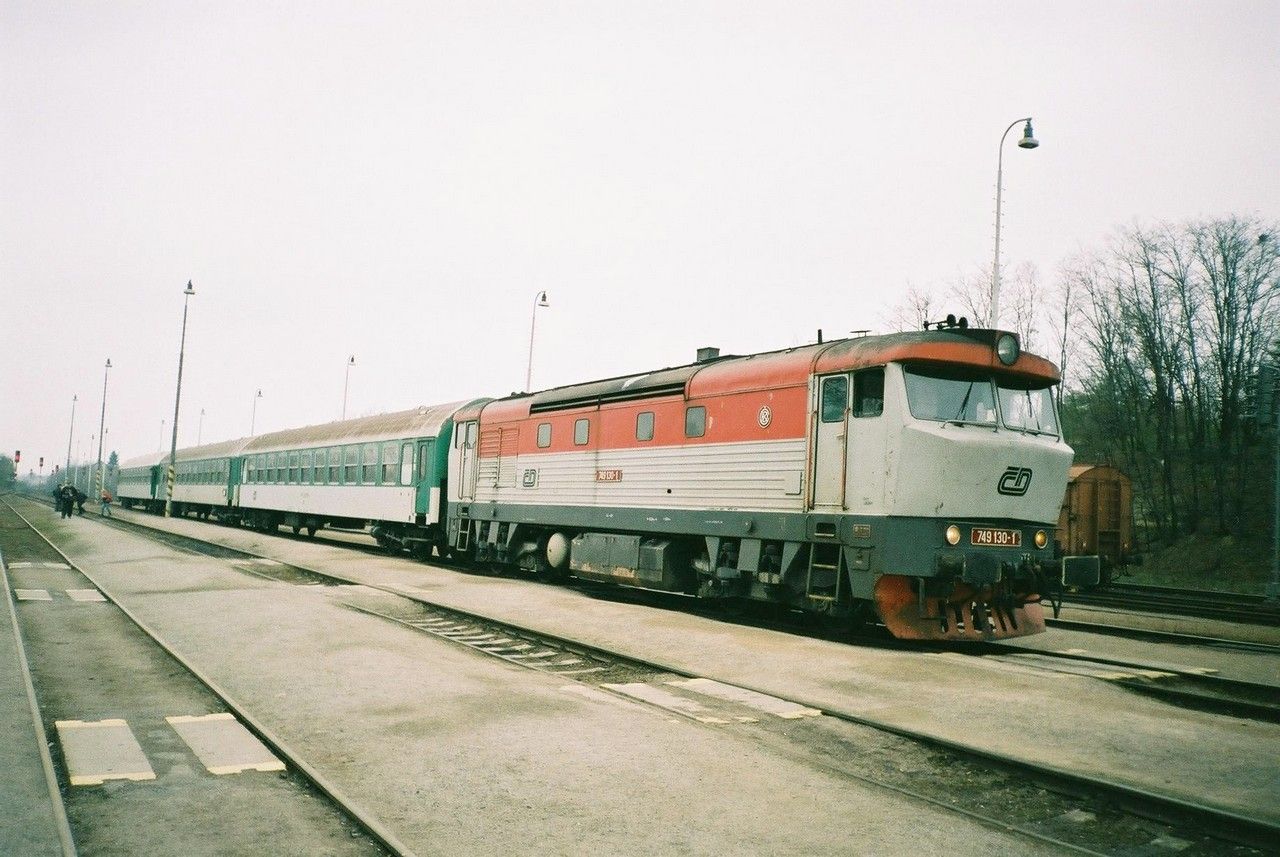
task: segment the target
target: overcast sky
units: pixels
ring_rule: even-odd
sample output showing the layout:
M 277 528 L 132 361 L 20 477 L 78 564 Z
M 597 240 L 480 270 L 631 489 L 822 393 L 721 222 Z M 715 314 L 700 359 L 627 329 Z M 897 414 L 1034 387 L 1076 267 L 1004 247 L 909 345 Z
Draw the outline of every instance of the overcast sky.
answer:
M 1035 263 L 1047 285 L 1064 257 L 1102 245 L 1118 225 L 1230 214 L 1276 216 L 1280 193 L 1280 2 L 1125 3 L 673 2 L 66 2 L 0 0 L 0 279 L 6 312 L 0 335 L 0 450 L 64 463 L 77 395 L 72 455 L 95 458 L 105 359 L 110 358 L 105 447 L 127 458 L 169 447 L 185 283 L 191 279 L 179 445 L 248 435 L 257 388 L 257 432 L 338 419 L 350 354 L 349 417 L 523 389 L 534 296 L 545 288 L 551 306 L 537 311 L 534 389 L 687 363 L 700 345 L 746 354 L 876 328 L 909 287 L 932 288 L 991 263 L 998 139 L 1010 121 L 1033 115 L 1040 149 L 1005 144 L 1003 261 Z

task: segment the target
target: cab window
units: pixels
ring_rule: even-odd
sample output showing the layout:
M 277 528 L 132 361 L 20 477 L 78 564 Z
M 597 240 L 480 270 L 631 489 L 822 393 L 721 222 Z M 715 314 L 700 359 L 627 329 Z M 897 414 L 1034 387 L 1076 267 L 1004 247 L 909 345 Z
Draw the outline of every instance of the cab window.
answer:
M 858 372 L 854 376 L 854 394 L 853 417 L 858 418 L 878 417 L 883 413 L 884 401 L 884 371 L 883 366 Z
M 845 413 L 848 403 L 848 377 L 843 375 L 824 377 L 821 388 L 821 419 L 823 423 L 843 422 Z

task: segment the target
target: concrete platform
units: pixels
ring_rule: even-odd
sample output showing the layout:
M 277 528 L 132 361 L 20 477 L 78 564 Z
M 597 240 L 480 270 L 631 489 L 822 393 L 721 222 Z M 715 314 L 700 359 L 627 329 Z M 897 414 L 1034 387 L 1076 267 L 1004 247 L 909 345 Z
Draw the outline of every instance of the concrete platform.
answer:
M 1280 824 L 1280 763 L 1273 749 L 1280 744 L 1280 726 L 1184 710 L 1134 694 L 1105 681 L 998 661 L 857 647 L 749 628 L 668 611 L 593 599 L 575 591 L 526 581 L 473 576 L 395 558 L 379 558 L 327 546 L 186 521 L 143 517 L 145 523 L 415 594 L 439 603 L 576 639 L 756 690 L 798 699 L 813 707 L 884 720 L 953 741 L 977 744 L 1082 774 L 1100 776 Z M 113 532 L 97 545 L 70 539 L 72 558 L 102 572 L 104 588 L 147 604 L 186 644 L 215 651 L 213 631 L 199 631 L 207 622 L 195 604 L 216 598 L 207 589 L 235 583 L 217 575 L 181 573 L 118 562 L 132 549 L 124 537 Z M 405 639 L 403 648 L 381 653 L 412 671 L 428 668 L 410 654 L 419 647 Z M 188 596 L 172 602 L 166 598 L 177 586 Z
M 63 855 L 53 801 L 48 786 L 21 668 L 10 603 L 0 606 L 0 809 L 0 855 Z M 8 589 L 0 585 L 0 594 L 8 595 Z

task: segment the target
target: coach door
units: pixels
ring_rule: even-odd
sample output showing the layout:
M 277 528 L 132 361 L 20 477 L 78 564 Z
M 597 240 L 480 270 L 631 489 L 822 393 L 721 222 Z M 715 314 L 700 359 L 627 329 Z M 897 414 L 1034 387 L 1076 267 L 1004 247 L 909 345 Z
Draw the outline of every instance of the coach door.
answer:
M 810 507 L 816 510 L 836 510 L 844 507 L 850 377 L 846 374 L 823 376 L 818 380 L 818 392 L 814 417 L 814 429 L 811 483 L 813 490 L 810 500 Z

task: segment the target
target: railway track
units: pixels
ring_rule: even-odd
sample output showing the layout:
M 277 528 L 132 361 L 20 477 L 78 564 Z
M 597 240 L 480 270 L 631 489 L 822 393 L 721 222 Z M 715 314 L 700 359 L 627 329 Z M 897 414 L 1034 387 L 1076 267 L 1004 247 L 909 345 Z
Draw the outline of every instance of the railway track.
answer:
M 554 673 L 588 688 L 650 704 L 698 721 L 698 709 L 670 702 L 669 689 L 693 682 L 718 684 L 720 693 L 765 696 L 802 717 L 800 728 L 817 730 L 824 718 L 898 737 L 941 757 L 941 769 L 966 772 L 966 782 L 991 784 L 992 789 L 955 790 L 952 776 L 936 782 L 913 774 L 885 771 L 874 777 L 854 776 L 872 785 L 949 809 L 997 829 L 1015 831 L 1041 842 L 1086 853 L 1110 853 L 1110 849 L 1092 841 L 1072 842 L 1070 825 L 1056 824 L 1055 820 L 1119 808 L 1127 815 L 1169 825 L 1182 836 L 1194 838 L 1202 834 L 1246 848 L 1271 848 L 1280 837 L 1280 826 L 1120 783 L 1088 776 L 946 740 L 886 720 L 820 706 L 803 698 L 764 694 L 761 688 L 728 685 L 666 664 L 638 660 L 619 652 L 548 634 L 507 621 L 436 604 L 423 597 L 310 568 L 301 567 L 214 543 L 117 519 L 109 525 L 134 529 L 172 547 L 207 555 L 252 560 L 251 573 L 294 585 L 358 585 L 396 597 L 394 610 L 351 601 L 350 608 L 527 668 Z M 1032 804 L 1045 807 L 1038 817 L 1014 821 L 991 812 L 989 806 L 1010 806 L 1010 785 L 1041 790 Z M 1242 700 L 1231 699 L 1217 702 L 1241 710 Z M 816 734 L 810 744 L 817 747 L 830 739 Z
M 1141 613 L 1155 613 L 1211 619 L 1237 623 L 1280 627 L 1280 605 L 1266 600 L 1261 596 L 1131 584 L 1112 584 L 1103 589 L 1066 595 L 1063 603 L 1071 605 L 1112 608 Z

